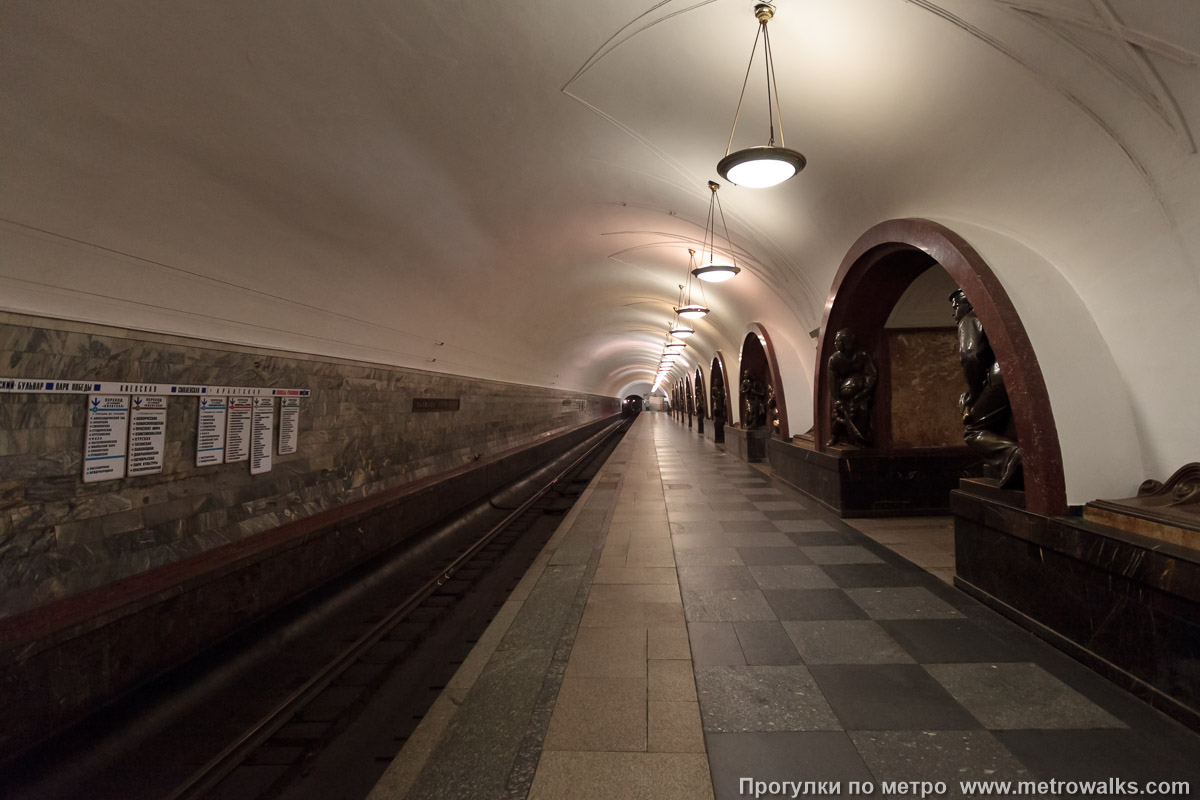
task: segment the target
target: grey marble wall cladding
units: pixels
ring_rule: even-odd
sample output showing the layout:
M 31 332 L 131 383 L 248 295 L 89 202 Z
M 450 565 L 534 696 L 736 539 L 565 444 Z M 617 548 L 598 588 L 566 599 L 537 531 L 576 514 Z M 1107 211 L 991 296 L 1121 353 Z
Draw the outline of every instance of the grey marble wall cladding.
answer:
M 594 395 L 279 352 L 0 313 L 0 375 L 15 377 L 310 388 L 313 396 L 302 400 L 298 452 L 275 457 L 272 472 L 251 476 L 246 463 L 195 467 L 196 398 L 170 399 L 163 474 L 83 485 L 81 475 L 87 396 L 0 394 L 0 618 L 234 541 L 308 515 L 462 465 L 529 442 L 549 431 L 577 425 L 619 411 L 619 400 Z M 461 398 L 461 410 L 413 414 L 412 400 L 419 397 Z

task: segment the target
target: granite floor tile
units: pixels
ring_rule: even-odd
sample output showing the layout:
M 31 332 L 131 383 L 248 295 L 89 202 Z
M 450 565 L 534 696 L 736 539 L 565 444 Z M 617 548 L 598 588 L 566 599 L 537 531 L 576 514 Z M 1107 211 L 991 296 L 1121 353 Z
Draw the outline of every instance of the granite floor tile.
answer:
M 766 519 L 756 520 L 722 520 L 721 523 L 723 530 L 730 533 L 769 533 L 778 535 L 778 530 L 772 522 Z
M 562 682 L 544 744 L 544 750 L 644 751 L 646 747 L 646 679 L 577 678 L 565 677 Z
M 691 653 L 686 622 L 677 624 L 652 626 L 647 629 L 647 659 L 691 659 Z
M 1037 665 L 1030 663 L 981 663 L 977 664 L 929 664 L 924 668 L 966 708 L 989 729 L 1125 728 L 1125 724 Z
M 907 653 L 875 622 L 867 620 L 837 620 L 833 621 L 788 621 L 781 624 L 806 664 L 863 664 L 914 663 L 913 658 Z
M 778 620 L 834 620 L 865 619 L 868 615 L 840 589 L 784 589 L 764 591 L 763 594 Z
M 744 547 L 736 549 L 742 562 L 748 566 L 808 565 L 812 563 L 800 548 L 790 543 L 786 546 L 770 547 Z
M 705 732 L 836 730 L 841 727 L 814 680 L 804 666 L 708 666 L 696 668 L 696 681 Z
M 801 524 L 795 521 L 782 521 L 774 523 L 777 529 L 784 533 L 792 544 L 803 547 L 812 546 L 845 546 L 854 544 L 853 540 L 845 533 L 835 530 L 827 525 L 822 528 L 815 525 L 805 530 L 794 530 L 795 526 Z
M 588 597 L 588 606 L 609 603 L 680 603 L 679 588 L 673 584 L 593 584 Z
M 417 777 L 407 796 L 416 800 L 438 800 L 447 796 L 468 797 L 497 796 L 503 789 L 551 661 L 551 650 L 519 650 L 497 651 L 463 701 L 454 720 Z M 463 764 L 471 764 L 471 770 L 462 769 Z
M 710 800 L 713 796 L 707 760 L 702 753 L 545 752 L 539 762 L 528 800 Z
M 980 723 L 919 665 L 884 664 L 880 665 L 810 665 L 809 670 L 844 728 L 850 730 L 968 730 L 981 728 Z
M 798 502 L 790 500 L 778 500 L 756 501 L 752 502 L 756 508 L 761 511 L 780 511 L 784 510 L 793 511 L 807 511 L 808 507 Z
M 593 580 L 594 584 L 656 584 L 673 585 L 677 583 L 677 575 L 674 569 L 667 567 L 621 567 L 599 566 L 596 571 Z
M 698 548 L 675 551 L 676 564 L 680 567 L 730 566 L 742 566 L 744 562 L 739 550 L 732 547 L 714 547 L 710 548 Z M 799 548 L 793 547 L 789 549 L 799 552 Z
M 840 546 L 809 546 L 801 548 L 814 564 L 826 565 L 865 564 L 878 564 L 882 563 L 881 559 L 861 546 L 844 545 Z
M 753 621 L 751 622 L 734 622 L 733 626 L 747 664 L 755 666 L 775 665 L 779 666 L 796 665 L 803 663 L 790 638 L 778 621 Z
M 585 608 L 580 627 L 646 627 L 677 624 L 684 622 L 683 608 L 678 602 L 666 603 L 640 602 L 614 602 L 595 604 L 589 601 Z
M 715 511 L 736 511 L 753 512 L 762 512 L 756 505 L 744 499 L 739 501 L 728 500 L 714 501 L 710 501 L 707 505 Z M 756 515 L 753 519 L 759 519 Z
M 688 534 L 676 534 L 671 537 L 676 550 L 683 550 L 699 548 L 730 547 L 785 547 L 793 545 L 785 534 L 775 531 L 766 531 L 762 532 L 727 532 Z
M 766 488 L 757 487 L 753 488 L 746 488 L 742 489 L 742 493 L 747 496 L 755 498 L 780 496 L 784 493 L 774 488 Z
M 648 722 L 648 752 L 678 752 L 705 753 L 703 731 L 698 702 L 669 702 L 650 700 L 647 708 Z
M 777 566 L 752 566 L 747 568 L 758 588 L 765 590 L 790 589 L 832 589 L 836 586 L 820 567 L 809 565 L 781 565 Z
M 996 730 L 993 735 L 1040 780 L 1096 780 L 1109 777 L 1140 782 L 1186 780 L 1191 782 L 1191 792 L 1194 797 L 1200 786 L 1200 742 L 1193 735 L 1183 739 L 1176 733 L 1168 740 L 1139 731 L 1119 729 L 1099 729 L 1095 730 Z
M 776 615 L 763 593 L 757 590 L 704 590 L 682 592 L 687 622 L 725 622 L 767 620 L 776 619 Z
M 672 521 L 670 527 L 672 535 L 715 534 L 720 534 L 725 532 L 719 520 L 705 520 L 707 521 L 685 522 L 680 522 Z
M 909 653 L 921 664 L 1023 661 L 1029 661 L 1030 650 L 1015 643 L 1003 641 L 993 636 L 972 620 L 959 619 L 881 620 L 880 625 Z
M 847 735 L 840 731 L 813 731 L 809 732 L 777 732 L 709 733 L 705 735 L 716 800 L 732 800 L 749 796 L 741 790 L 740 779 L 750 776 L 768 784 L 774 782 L 812 781 L 819 783 L 841 782 L 843 789 L 842 797 L 850 797 L 846 791 L 851 781 L 874 781 L 873 777 Z
M 961 797 L 960 781 L 1015 781 L 1030 780 L 1031 774 L 989 731 L 976 730 L 972 731 L 896 731 L 852 732 L 848 735 L 878 781 L 943 781 L 949 789 L 946 796 Z
M 746 661 L 732 622 L 690 622 L 688 628 L 692 658 L 695 666 L 730 666 L 745 665 Z
M 961 613 L 923 587 L 903 587 L 901 588 L 871 588 L 847 589 L 846 593 L 874 619 L 883 620 L 910 619 L 939 619 L 964 617 Z
M 779 509 L 767 510 L 763 512 L 768 518 L 774 521 L 810 521 L 815 519 L 814 513 L 806 509 L 800 508 L 798 509 Z
M 609 628 L 579 628 L 564 674 L 568 677 L 609 678 L 644 678 L 647 653 L 647 630 L 642 627 L 613 627 Z
M 691 660 L 651 660 L 645 665 L 648 684 L 648 699 L 652 701 L 677 702 L 694 702 L 696 698 L 692 664 Z
M 630 546 L 627 552 L 625 565 L 631 567 L 675 567 L 673 550 L 669 546 L 663 547 L 644 547 Z
M 715 566 L 697 567 L 679 566 L 678 571 L 680 588 L 685 591 L 728 589 L 754 589 L 759 588 L 749 570 L 743 566 Z
M 883 588 L 907 586 L 920 586 L 924 579 L 924 573 L 913 569 L 902 569 L 887 563 L 868 563 L 866 564 L 827 564 L 822 567 L 836 585 L 842 588 Z

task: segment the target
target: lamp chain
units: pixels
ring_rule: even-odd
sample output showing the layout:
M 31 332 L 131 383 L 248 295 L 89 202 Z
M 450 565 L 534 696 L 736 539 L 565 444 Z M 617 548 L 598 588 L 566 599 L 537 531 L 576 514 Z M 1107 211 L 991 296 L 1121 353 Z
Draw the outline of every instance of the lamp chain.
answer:
M 731 132 L 727 146 L 726 155 L 728 156 L 731 151 L 732 143 L 736 129 L 743 101 L 759 39 L 765 29 L 765 23 L 761 24 L 753 46 L 737 107 L 735 111 L 735 115 Z

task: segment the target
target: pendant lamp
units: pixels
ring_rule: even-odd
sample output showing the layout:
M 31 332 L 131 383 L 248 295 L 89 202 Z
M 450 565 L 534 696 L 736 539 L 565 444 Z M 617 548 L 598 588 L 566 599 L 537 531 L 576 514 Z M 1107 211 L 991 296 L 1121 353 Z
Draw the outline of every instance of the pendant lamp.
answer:
M 801 153 L 785 145 L 773 59 L 767 24 L 775 14 L 772 5 L 761 3 L 755 6 L 755 15 L 759 22 L 759 30 L 756 36 L 734 119 L 725 157 L 718 162 L 717 169 L 721 176 L 732 183 L 750 188 L 767 188 L 786 181 L 805 167 L 806 159 Z M 754 146 L 731 152 L 735 132 L 759 39 L 763 39 L 769 127 L 769 139 L 766 145 Z M 775 144 L 775 130 L 777 121 L 779 129 L 779 145 Z
M 709 180 L 710 200 L 703 243 L 708 254 L 708 264 L 702 265 L 692 270 L 691 274 L 701 280 L 709 282 L 723 282 L 736 276 L 740 270 L 732 256 L 732 246 L 718 196 L 719 184 Z M 715 223 L 717 210 L 719 211 L 725 233 L 725 241 L 729 244 L 731 257 L 727 260 L 731 263 L 725 263 L 726 259 L 716 260 L 715 245 Z

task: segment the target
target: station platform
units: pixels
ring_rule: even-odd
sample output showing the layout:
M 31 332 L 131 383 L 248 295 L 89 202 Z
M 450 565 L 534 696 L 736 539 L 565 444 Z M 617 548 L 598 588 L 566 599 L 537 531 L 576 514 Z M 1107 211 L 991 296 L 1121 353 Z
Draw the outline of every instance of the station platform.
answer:
M 642 413 L 371 793 L 371 800 L 438 798 L 715 798 L 795 796 L 1069 796 L 1077 794 L 1200 794 L 1200 737 L 861 532 L 805 502 L 804 496 L 736 459 L 662 413 Z M 1050 782 L 1106 782 L 1104 790 Z M 1013 782 L 971 789 L 965 781 Z

